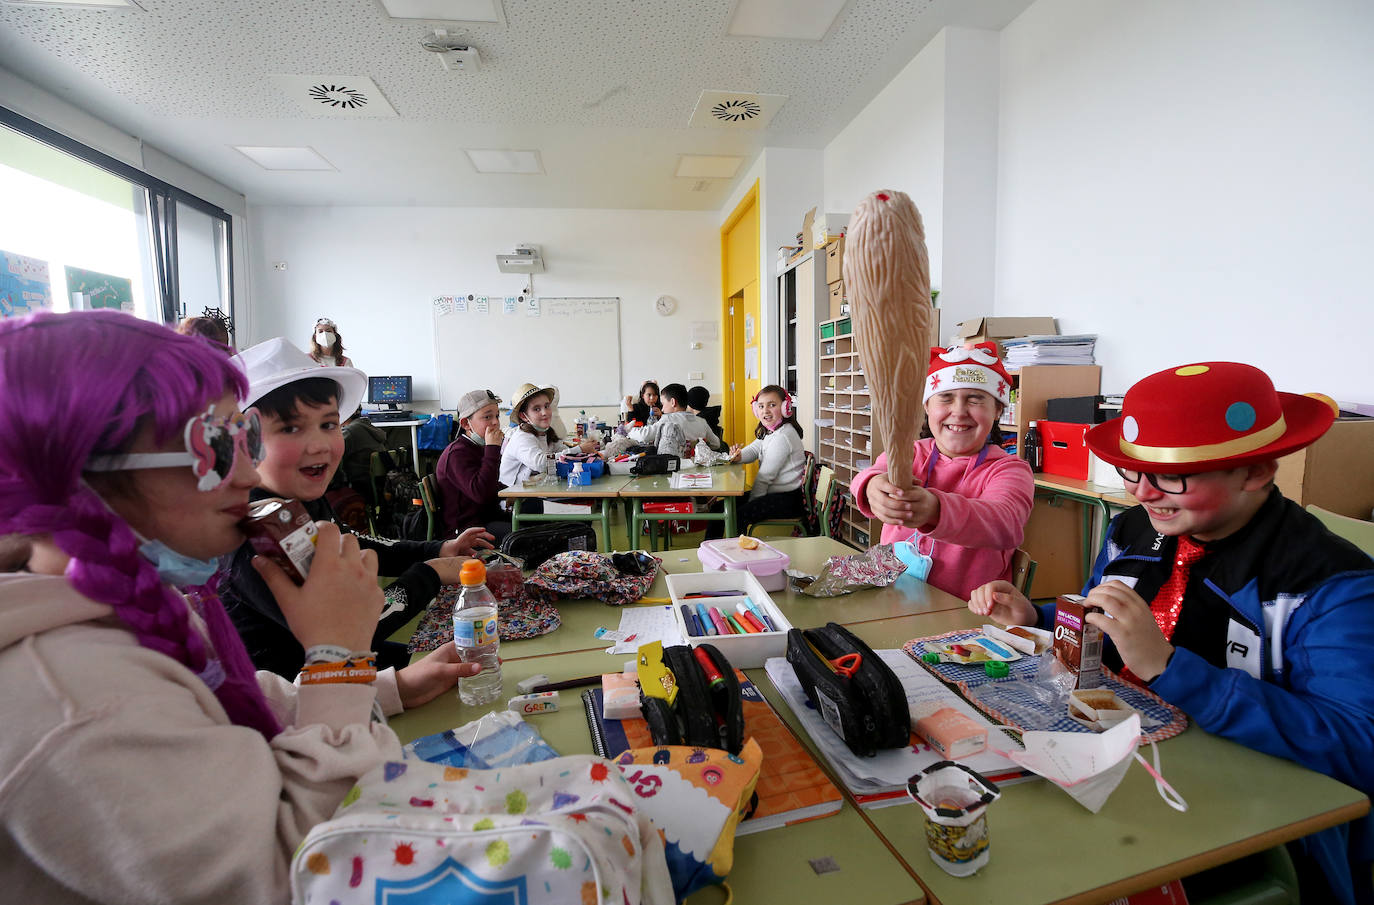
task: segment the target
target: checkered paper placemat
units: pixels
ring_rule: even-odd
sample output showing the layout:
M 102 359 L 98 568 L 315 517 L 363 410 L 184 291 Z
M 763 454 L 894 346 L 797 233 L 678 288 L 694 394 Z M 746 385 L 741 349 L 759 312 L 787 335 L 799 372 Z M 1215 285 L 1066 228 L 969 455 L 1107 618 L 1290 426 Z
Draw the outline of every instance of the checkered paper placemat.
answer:
M 1094 731 L 1071 719 L 1065 710 L 1058 713 L 1018 683 L 1034 679 L 1038 667 L 1039 657 L 1025 656 L 1008 664 L 1009 676 L 994 679 L 986 675 L 981 664 L 925 663 L 920 657 L 938 645 L 962 642 L 981 635 L 979 630 L 959 630 L 943 634 L 910 640 L 902 647 L 905 652 L 946 684 L 953 686 L 978 709 L 994 720 L 1023 730 L 1032 728 L 1045 731 L 1088 732 Z M 1145 741 L 1160 741 L 1176 736 L 1188 726 L 1188 717 L 1180 710 L 1146 689 L 1125 681 L 1104 667 L 1104 687 L 1114 692 L 1142 715 L 1142 736 Z M 998 707 L 983 700 L 979 690 L 994 684 L 998 685 Z M 1037 725 L 1028 726 L 1025 714 L 1035 716 Z

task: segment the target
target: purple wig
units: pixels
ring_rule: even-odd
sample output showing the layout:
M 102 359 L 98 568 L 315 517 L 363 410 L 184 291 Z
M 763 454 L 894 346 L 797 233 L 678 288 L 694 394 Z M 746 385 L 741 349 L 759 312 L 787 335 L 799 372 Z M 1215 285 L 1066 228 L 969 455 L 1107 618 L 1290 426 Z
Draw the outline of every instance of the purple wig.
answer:
M 231 389 L 241 398 L 247 390 L 246 377 L 221 353 L 205 342 L 116 311 L 98 310 L 63 314 L 41 312 L 24 318 L 0 321 L 0 534 L 47 535 L 71 558 L 65 573 L 70 584 L 86 597 L 110 605 L 143 646 L 167 654 L 207 680 L 234 723 L 255 728 L 270 740 L 281 728 L 257 685 L 250 658 L 218 599 L 208 591 L 192 598 L 208 629 L 212 650 L 190 624 L 187 603 L 161 581 L 155 568 L 137 552 L 140 542 L 128 523 L 111 511 L 82 478 L 83 467 L 92 456 L 125 452 L 143 424 L 150 424 L 159 446 L 179 435 L 189 419 Z

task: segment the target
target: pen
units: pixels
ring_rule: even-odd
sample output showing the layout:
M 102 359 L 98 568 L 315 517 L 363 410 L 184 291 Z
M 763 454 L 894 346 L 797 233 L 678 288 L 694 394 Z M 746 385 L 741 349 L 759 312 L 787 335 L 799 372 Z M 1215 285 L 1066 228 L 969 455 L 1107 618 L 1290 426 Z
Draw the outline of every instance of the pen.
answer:
M 602 682 L 602 674 L 598 674 L 543 684 L 534 687 L 531 693 L 569 689 L 598 684 Z
M 710 618 L 707 612 L 705 605 L 701 603 L 696 603 L 695 607 L 701 623 L 707 635 L 718 635 L 714 622 Z
M 645 603 L 668 604 L 672 603 L 671 598 L 647 597 L 643 597 L 634 602 Z
M 738 596 L 744 596 L 747 592 L 740 590 L 721 590 L 719 591 L 702 591 L 694 592 L 682 595 L 683 599 L 693 599 L 723 597 Z

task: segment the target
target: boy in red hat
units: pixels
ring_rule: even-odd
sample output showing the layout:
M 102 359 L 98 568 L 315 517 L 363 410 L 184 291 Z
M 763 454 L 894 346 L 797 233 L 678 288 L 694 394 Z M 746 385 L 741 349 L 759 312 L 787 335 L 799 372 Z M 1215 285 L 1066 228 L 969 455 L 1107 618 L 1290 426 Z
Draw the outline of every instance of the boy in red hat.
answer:
M 1084 593 L 1106 613 L 1087 617 L 1111 639 L 1103 661 L 1182 709 L 1205 729 L 1261 751 L 1289 759 L 1364 790 L 1374 789 L 1374 562 L 1354 545 L 1334 535 L 1274 486 L 1278 458 L 1315 442 L 1333 423 L 1332 408 L 1312 398 L 1276 391 L 1263 371 L 1237 362 L 1205 362 L 1161 371 L 1135 384 L 1125 396 L 1121 418 L 1096 426 L 1086 436 L 1091 450 L 1116 468 L 1140 505 L 1113 519 Z M 1305 888 L 1317 901 L 1371 901 L 1372 819 L 1368 818 L 1307 837 L 1291 846 Z M 1008 624 L 1053 625 L 1054 604 L 1036 608 L 1006 582 L 992 582 L 973 591 L 970 610 Z

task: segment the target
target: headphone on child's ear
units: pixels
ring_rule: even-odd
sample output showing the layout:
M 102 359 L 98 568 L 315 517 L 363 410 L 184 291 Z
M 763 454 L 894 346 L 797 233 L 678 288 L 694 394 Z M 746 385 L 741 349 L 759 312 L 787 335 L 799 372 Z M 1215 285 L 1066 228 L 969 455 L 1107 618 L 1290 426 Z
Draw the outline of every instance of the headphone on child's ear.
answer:
M 788 391 L 783 388 L 783 400 L 781 414 L 784 419 L 791 417 L 794 411 L 793 399 Z M 762 390 L 754 394 L 750 401 L 751 409 L 753 409 Z

